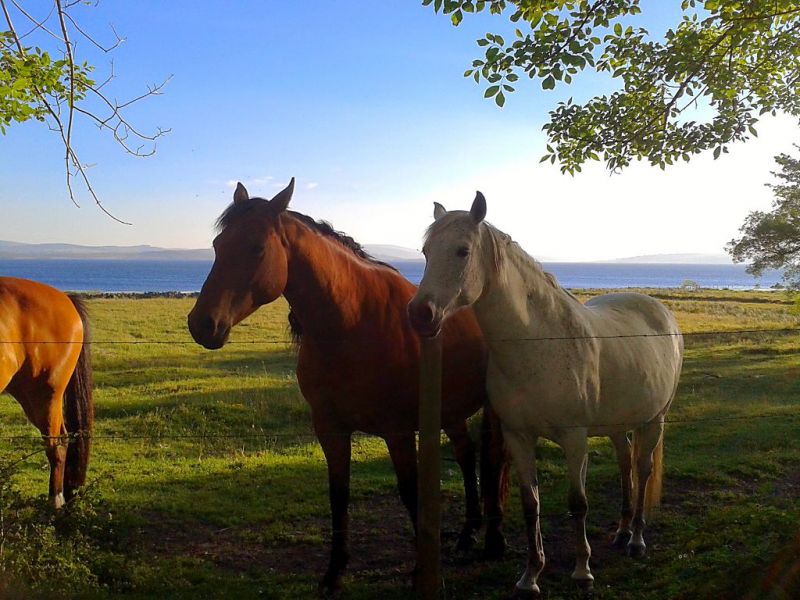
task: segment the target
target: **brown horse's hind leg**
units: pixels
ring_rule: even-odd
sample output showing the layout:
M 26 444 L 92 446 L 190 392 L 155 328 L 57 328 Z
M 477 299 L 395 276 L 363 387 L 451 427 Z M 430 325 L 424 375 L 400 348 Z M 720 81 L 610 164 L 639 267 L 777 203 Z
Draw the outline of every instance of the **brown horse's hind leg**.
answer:
M 482 519 L 476 469 L 476 445 L 470 437 L 466 425 L 465 421 L 454 428 L 450 428 L 445 431 L 453 444 L 455 457 L 462 473 L 464 484 L 466 507 L 466 518 L 458 539 L 456 550 L 460 552 L 465 552 L 471 550 L 477 541 L 476 534 L 481 529 Z
M 349 560 L 348 535 L 349 516 L 348 515 L 351 454 L 351 432 L 322 428 L 315 424 L 316 433 L 326 458 L 329 481 L 329 495 L 331 511 L 332 533 L 331 555 L 328 569 L 319 584 L 319 592 L 326 597 L 333 597 L 338 595 L 341 589 L 341 575 Z
M 631 472 L 632 468 L 631 455 L 631 446 L 626 433 L 622 432 L 609 436 L 615 448 L 620 474 L 622 498 L 622 504 L 620 521 L 612 543 L 616 547 L 624 549 L 632 537 L 631 521 L 633 514 L 631 502 L 632 488 Z
M 64 476 L 67 450 L 65 437 L 67 433 L 62 414 L 63 388 L 55 390 L 41 389 L 25 386 L 25 389 L 14 389 L 13 394 L 23 408 L 29 420 L 39 430 L 45 441 L 45 450 L 50 466 L 49 493 L 50 504 L 56 509 L 60 509 L 65 503 L 64 492 Z

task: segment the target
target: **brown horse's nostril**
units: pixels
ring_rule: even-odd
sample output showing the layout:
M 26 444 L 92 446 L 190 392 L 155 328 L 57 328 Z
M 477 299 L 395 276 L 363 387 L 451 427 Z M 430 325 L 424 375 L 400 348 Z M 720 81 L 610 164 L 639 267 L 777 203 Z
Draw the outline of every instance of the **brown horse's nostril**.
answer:
M 204 319 L 203 324 L 203 328 L 207 334 L 213 335 L 216 331 L 217 327 L 217 323 L 213 318 L 209 316 Z

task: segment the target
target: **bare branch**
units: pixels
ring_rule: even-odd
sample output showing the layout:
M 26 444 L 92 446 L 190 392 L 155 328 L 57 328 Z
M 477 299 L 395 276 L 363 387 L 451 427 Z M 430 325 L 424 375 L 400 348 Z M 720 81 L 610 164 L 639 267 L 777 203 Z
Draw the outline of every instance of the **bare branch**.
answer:
M 73 145 L 73 135 L 76 113 L 91 120 L 101 129 L 109 130 L 118 144 L 129 154 L 139 157 L 150 156 L 156 152 L 155 140 L 171 131 L 158 127 L 154 133 L 148 134 L 138 130 L 124 117 L 123 110 L 147 97 L 159 95 L 171 76 L 158 84 L 147 86 L 146 92 L 124 102 L 112 101 L 102 92 L 106 85 L 116 78 L 114 62 L 110 61 L 110 71 L 106 79 L 97 84 L 87 79 L 82 69 L 79 73 L 75 55 L 75 43 L 70 34 L 70 26 L 93 45 L 108 54 L 125 41 L 111 25 L 116 42 L 109 46 L 104 46 L 82 28 L 69 13 L 69 9 L 79 4 L 85 4 L 85 0 L 54 0 L 50 12 L 44 20 L 38 20 L 24 9 L 20 0 L 0 0 L 0 5 L 8 27 L 10 41 L 2 43 L 4 49 L 25 59 L 26 51 L 15 28 L 8 6 L 12 6 L 34 26 L 25 36 L 40 30 L 57 40 L 66 61 L 63 88 L 53 90 L 41 88 L 36 82 L 30 86 L 49 130 L 59 134 L 64 148 L 64 160 L 67 190 L 71 201 L 79 207 L 73 187 L 73 178 L 80 179 L 91 197 L 102 212 L 119 223 L 130 224 L 118 218 L 105 208 L 92 185 L 87 172 L 89 165 L 82 163 Z M 106 117 L 99 116 L 91 110 L 78 105 L 90 91 L 111 111 Z M 54 12 L 58 15 L 58 22 L 61 35 L 49 29 L 47 25 Z M 137 146 L 133 141 L 140 142 Z
M 71 178 L 69 167 L 70 158 L 73 153 L 72 148 L 71 139 L 74 116 L 75 68 L 74 63 L 74 58 L 72 50 L 72 44 L 67 31 L 61 0 L 56 0 L 59 21 L 66 49 L 66 54 L 69 67 L 69 92 L 68 119 L 66 131 L 66 144 L 65 161 L 67 176 L 67 186 L 71 196 L 72 195 Z M 77 156 L 73 159 L 77 162 Z
M 44 20 L 38 21 L 23 10 L 18 3 L 12 0 L 12 2 L 16 8 L 34 24 L 33 28 L 20 36 L 19 35 L 20 41 L 40 29 L 44 30 L 58 40 L 58 36 L 44 27 L 44 23 L 48 22 L 52 16 L 55 9 L 55 3 L 51 8 Z
M 115 36 L 116 40 L 114 44 L 110 46 L 104 46 L 98 42 L 95 38 L 84 31 L 72 17 L 69 13 L 64 13 L 64 15 L 70 22 L 73 26 L 82 36 L 96 47 L 105 53 L 110 53 L 126 41 L 126 39 L 119 36 L 112 24 L 110 27 Z

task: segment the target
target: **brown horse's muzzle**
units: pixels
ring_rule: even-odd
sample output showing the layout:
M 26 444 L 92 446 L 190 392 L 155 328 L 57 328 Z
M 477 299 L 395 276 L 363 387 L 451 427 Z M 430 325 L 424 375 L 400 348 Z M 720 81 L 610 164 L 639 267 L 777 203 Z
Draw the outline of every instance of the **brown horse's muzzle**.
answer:
M 188 316 L 188 328 L 193 338 L 197 343 L 210 350 L 218 349 L 224 346 L 228 339 L 231 329 L 230 325 L 216 320 L 210 316 L 199 315 L 193 309 Z

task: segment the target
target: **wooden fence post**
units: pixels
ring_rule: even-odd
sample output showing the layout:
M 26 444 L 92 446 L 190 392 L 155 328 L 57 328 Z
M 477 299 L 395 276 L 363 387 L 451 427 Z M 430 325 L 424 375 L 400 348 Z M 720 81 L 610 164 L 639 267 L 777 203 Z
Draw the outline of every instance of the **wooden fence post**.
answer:
M 441 517 L 440 478 L 441 387 L 442 347 L 441 336 L 431 338 L 421 338 L 419 427 L 418 475 L 417 575 L 417 595 L 420 600 L 439 600 L 441 588 L 441 562 L 440 521 Z

